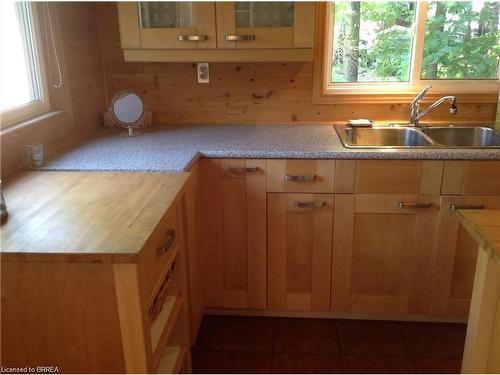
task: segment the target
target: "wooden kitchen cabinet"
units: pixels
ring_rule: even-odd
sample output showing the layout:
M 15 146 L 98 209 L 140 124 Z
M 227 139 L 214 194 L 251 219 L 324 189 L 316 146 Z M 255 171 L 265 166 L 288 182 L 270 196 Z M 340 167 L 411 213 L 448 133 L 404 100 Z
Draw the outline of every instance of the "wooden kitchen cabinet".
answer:
M 467 318 L 471 299 L 478 247 L 477 243 L 459 223 L 457 213 L 454 209 L 500 209 L 500 196 L 442 196 L 441 201 L 441 207 L 439 215 L 435 259 L 432 274 L 432 279 L 430 299 L 430 315 L 435 316 L 453 318 Z
M 166 2 L 117 2 L 121 43 L 125 61 L 136 62 L 192 62 L 203 61 L 207 62 L 312 61 L 314 56 L 314 18 L 315 4 L 307 2 L 183 2 L 170 1 Z
M 190 178 L 186 183 L 181 201 L 182 208 L 184 213 L 182 227 L 183 225 L 184 239 L 188 267 L 189 301 L 191 332 L 191 342 L 195 343 L 204 313 L 203 270 L 203 257 L 198 246 L 197 229 L 198 222 L 200 219 L 198 212 L 199 198 L 199 164 L 195 163 L 190 170 Z
M 314 43 L 314 10 L 315 4 L 311 2 L 273 2 L 244 1 L 240 2 L 216 2 L 217 18 L 217 38 L 218 48 L 252 49 L 257 48 L 312 48 Z
M 335 199 L 332 281 L 332 309 L 336 312 L 346 312 L 394 315 L 422 315 L 427 313 L 432 264 L 433 250 L 439 206 L 439 195 L 399 194 L 336 194 Z M 412 208 L 412 204 L 425 204 L 420 208 Z
M 500 161 L 446 161 L 444 167 L 442 191 L 442 195 L 500 195 Z
M 276 160 L 267 160 L 267 192 L 298 192 L 321 193 L 333 193 L 335 180 L 335 160 L 291 160 L 280 159 Z
M 1 325 L 2 367 L 57 366 L 61 373 L 139 373 L 191 371 L 191 341 L 189 335 L 189 299 L 184 219 L 185 213 L 181 201 L 188 174 L 81 172 L 30 172 L 16 177 L 5 186 L 4 193 L 9 202 L 9 219 L 2 224 L 1 282 L 2 310 Z M 46 228 L 41 231 L 40 222 Z
M 262 160 L 252 160 L 230 159 L 226 160 L 202 159 L 200 163 L 200 194 L 199 201 L 200 213 L 198 242 L 204 265 L 205 301 L 207 307 L 232 308 L 246 308 L 265 309 L 267 304 L 266 263 L 266 163 Z
M 216 47 L 215 15 L 215 4 L 211 2 L 185 2 L 170 1 L 166 2 L 117 2 L 122 49 L 208 49 Z
M 336 162 L 335 185 L 335 193 L 380 194 L 440 194 L 444 161 L 412 160 L 341 160 Z
M 318 311 L 330 309 L 330 295 L 333 220 L 334 204 L 334 194 L 297 194 L 269 193 L 268 198 L 268 294 L 269 308 L 276 310 L 305 310 Z

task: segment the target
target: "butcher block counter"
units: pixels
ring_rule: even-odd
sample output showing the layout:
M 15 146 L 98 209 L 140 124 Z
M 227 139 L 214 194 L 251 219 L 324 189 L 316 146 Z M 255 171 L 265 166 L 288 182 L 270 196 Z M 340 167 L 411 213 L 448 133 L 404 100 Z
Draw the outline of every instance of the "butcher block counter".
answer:
M 47 366 L 65 373 L 102 373 L 191 372 L 186 244 L 185 190 L 190 183 L 190 173 L 29 172 L 19 175 L 6 183 L 4 192 L 9 214 L 1 229 L 1 303 L 2 309 L 1 366 L 8 372 L 40 372 L 41 367 Z
M 464 227 L 479 244 L 479 250 L 474 281 L 462 367 L 462 373 L 500 373 L 500 210 L 462 210 L 458 212 L 459 220 Z
M 1 228 L 2 252 L 2 261 L 17 260 L 56 261 L 60 260 L 73 261 L 108 262 L 137 262 L 140 251 L 162 218 L 179 196 L 190 173 L 119 173 L 97 172 L 30 172 L 18 176 L 4 184 L 4 193 L 9 213 L 8 218 Z

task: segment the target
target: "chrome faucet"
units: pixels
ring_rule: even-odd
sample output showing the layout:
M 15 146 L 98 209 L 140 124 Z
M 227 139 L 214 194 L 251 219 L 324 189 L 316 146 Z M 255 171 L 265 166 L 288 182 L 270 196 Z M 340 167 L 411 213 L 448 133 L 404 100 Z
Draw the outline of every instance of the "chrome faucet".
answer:
M 422 112 L 420 112 L 420 102 L 424 96 L 431 87 L 430 85 L 427 85 L 414 99 L 410 104 L 409 126 L 419 126 L 419 120 L 444 102 L 448 101 L 450 103 L 449 114 L 456 114 L 457 112 L 456 100 L 455 96 L 446 96 L 442 97 L 435 102 Z

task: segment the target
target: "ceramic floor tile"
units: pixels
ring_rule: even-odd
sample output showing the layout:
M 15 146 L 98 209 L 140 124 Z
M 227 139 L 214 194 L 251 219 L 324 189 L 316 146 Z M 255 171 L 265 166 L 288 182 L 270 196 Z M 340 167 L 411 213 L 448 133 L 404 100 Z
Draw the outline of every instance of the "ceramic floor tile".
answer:
M 400 323 L 404 338 L 408 348 L 411 357 L 426 358 L 462 358 L 466 332 L 466 324 L 433 323 L 407 322 L 405 323 Z
M 461 369 L 461 359 L 455 358 L 414 358 L 413 361 L 417 373 L 431 373 L 429 374 L 438 373 L 460 373 Z
M 275 353 L 273 357 L 273 364 L 272 369 L 273 373 L 283 373 L 287 374 L 296 373 L 306 373 L 304 374 L 313 373 L 342 373 L 342 364 L 340 356 L 329 354 L 297 354 Z
M 391 357 L 369 356 L 342 356 L 344 373 L 413 373 L 415 372 L 410 358 L 406 357 Z
M 367 355 L 390 356 L 397 357 L 409 355 L 399 326 L 396 322 L 382 321 L 344 320 L 337 320 L 337 326 L 341 351 L 342 355 L 357 355 L 362 356 Z
M 208 345 L 208 349 L 214 351 L 264 351 L 271 352 L 273 344 L 274 318 L 240 317 L 213 317 L 211 324 L 211 328 L 210 337 Z
M 272 352 L 209 352 L 204 353 L 203 368 L 202 366 L 203 373 L 271 373 L 272 356 Z
M 312 353 L 339 354 L 336 330 L 335 321 L 331 319 L 301 319 L 284 318 L 276 320 L 276 326 L 274 348 L 274 352 L 287 353 Z

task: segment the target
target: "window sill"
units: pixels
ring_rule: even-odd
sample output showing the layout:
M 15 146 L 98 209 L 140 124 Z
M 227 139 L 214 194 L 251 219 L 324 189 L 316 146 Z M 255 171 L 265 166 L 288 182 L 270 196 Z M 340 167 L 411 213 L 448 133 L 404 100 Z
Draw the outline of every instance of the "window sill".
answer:
M 39 125 L 48 122 L 46 121 L 57 122 L 64 121 L 69 119 L 69 115 L 63 111 L 57 110 L 52 110 L 35 116 L 26 120 L 10 125 L 0 131 L 0 136 L 10 134 L 24 129 L 30 127 Z

